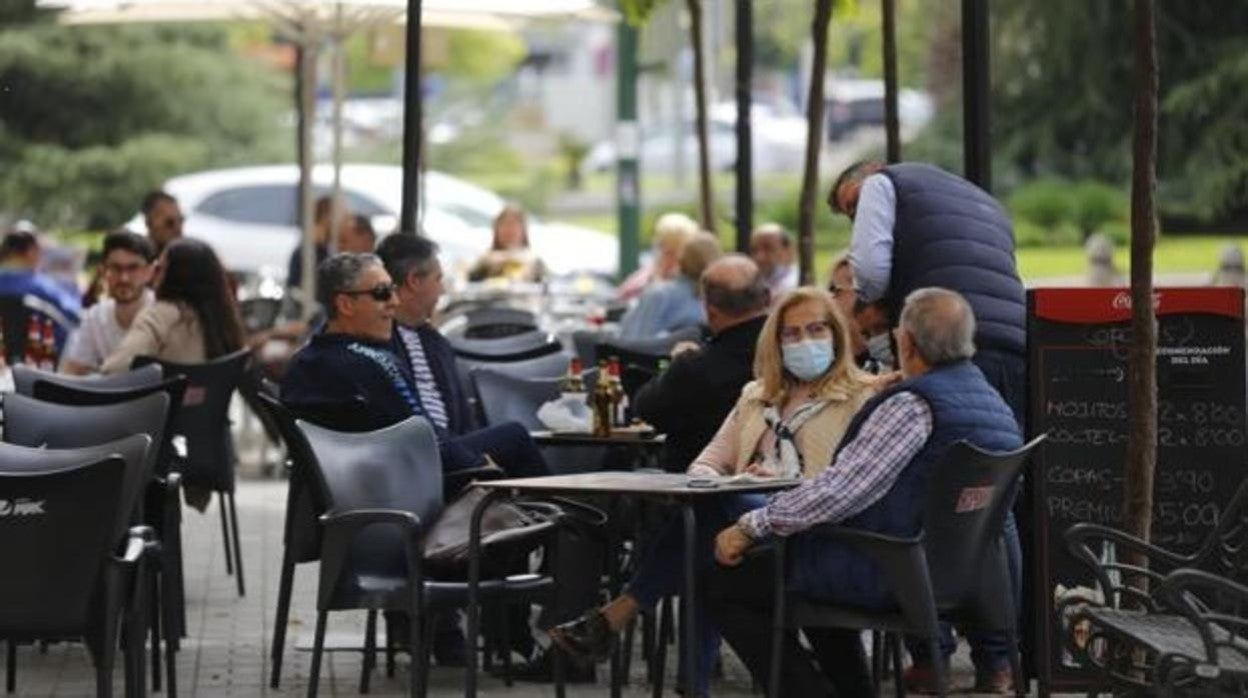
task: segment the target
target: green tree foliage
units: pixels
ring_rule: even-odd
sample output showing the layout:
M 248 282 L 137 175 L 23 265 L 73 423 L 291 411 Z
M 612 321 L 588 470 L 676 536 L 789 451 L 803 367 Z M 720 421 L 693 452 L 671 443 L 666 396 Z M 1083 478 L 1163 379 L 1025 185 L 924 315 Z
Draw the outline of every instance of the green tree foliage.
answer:
M 294 143 L 280 134 L 279 117 L 288 107 L 288 89 L 282 77 L 235 55 L 227 46 L 227 35 L 219 26 L 63 27 L 47 22 L 0 29 L 0 162 L 0 210 L 31 217 L 45 225 L 103 227 L 119 224 L 131 215 L 141 194 L 170 176 L 193 169 L 268 159 L 288 158 Z
M 448 47 L 448 59 L 444 70 L 448 76 L 471 83 L 492 85 L 512 73 L 525 56 L 527 49 L 522 39 L 515 34 L 482 30 L 455 29 L 447 31 Z
M 1025 177 L 1054 175 L 1070 178 L 1093 178 L 1124 185 L 1130 173 L 1132 120 L 1132 53 L 1129 4 L 1080 0 L 1048 0 L 1044 2 L 994 3 L 994 147 L 1001 162 Z M 1248 41 L 1248 4 L 1238 0 L 1160 0 L 1158 4 L 1157 41 L 1160 69 L 1159 191 L 1163 210 L 1207 219 L 1248 212 Z

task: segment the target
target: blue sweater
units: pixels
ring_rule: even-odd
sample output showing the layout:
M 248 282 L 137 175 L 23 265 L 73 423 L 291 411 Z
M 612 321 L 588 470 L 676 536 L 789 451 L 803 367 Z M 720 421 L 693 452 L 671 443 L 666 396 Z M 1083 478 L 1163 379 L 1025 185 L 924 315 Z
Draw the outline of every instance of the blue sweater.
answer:
M 314 336 L 308 344 L 295 354 L 283 378 L 282 395 L 283 402 L 295 406 L 302 404 L 346 403 L 356 399 L 363 399 L 378 427 L 396 423 L 414 414 L 424 416 L 409 367 L 396 357 L 388 343 L 379 343 L 347 335 L 323 332 Z M 453 434 L 435 425 L 444 470 L 451 471 L 485 464 L 481 453 L 462 444 Z

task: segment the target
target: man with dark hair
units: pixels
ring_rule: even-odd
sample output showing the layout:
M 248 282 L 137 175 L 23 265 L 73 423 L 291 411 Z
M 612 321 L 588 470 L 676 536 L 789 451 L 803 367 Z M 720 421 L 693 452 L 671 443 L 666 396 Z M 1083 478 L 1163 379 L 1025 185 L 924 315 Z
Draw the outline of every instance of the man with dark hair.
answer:
M 662 465 L 671 472 L 684 472 L 711 439 L 735 404 L 744 385 L 752 379 L 755 346 L 770 304 L 770 294 L 756 264 L 748 257 L 734 253 L 711 263 L 701 277 L 702 299 L 711 336 L 703 346 L 682 342 L 673 348 L 671 366 L 638 389 L 633 401 L 634 413 L 667 435 Z
M 58 347 L 63 345 L 68 331 L 77 325 L 81 308 L 80 298 L 67 290 L 50 277 L 37 271 L 41 257 L 40 243 L 32 226 L 27 225 L 9 231 L 0 242 L 0 295 L 21 299 L 28 307 L 34 305 L 41 314 L 54 320 Z M 12 343 L 20 338 L 8 338 Z
M 162 190 L 154 190 L 145 195 L 141 204 L 141 211 L 144 217 L 148 235 L 153 243 L 157 257 L 167 245 L 175 239 L 182 237 L 184 218 L 177 201 L 173 196 Z
M 70 375 L 81 375 L 96 371 L 119 344 L 136 316 L 154 300 L 154 294 L 148 287 L 152 277 L 155 249 L 148 238 L 122 230 L 108 234 L 104 240 L 100 266 L 107 289 L 107 296 L 94 305 L 85 313 L 81 324 L 69 339 L 59 370 Z
M 318 267 L 329 255 L 332 228 L 333 196 L 325 195 L 316 199 L 314 204 L 313 221 L 315 243 L 315 257 Z M 356 232 L 353 222 L 354 218 L 346 208 L 345 203 L 340 212 L 340 235 L 338 252 L 353 253 L 372 252 L 375 244 L 375 235 L 370 223 L 366 230 Z M 302 282 L 302 248 L 302 240 L 293 250 L 289 259 L 286 284 L 288 288 L 299 288 Z
M 962 178 L 927 164 L 865 161 L 850 166 L 837 179 L 828 196 L 828 206 L 853 220 L 850 254 L 856 293 L 856 310 L 882 301 L 888 312 L 889 326 L 897 326 L 902 305 L 909 293 L 921 287 L 942 287 L 961 293 L 972 309 L 976 321 L 974 363 L 1007 402 L 1021 428 L 1025 405 L 1026 330 L 1025 293 L 1016 265 L 1012 224 L 1007 213 L 990 194 Z M 1007 673 L 1002 637 L 972 638 L 973 657 L 977 668 L 977 685 L 984 688 L 999 687 Z M 930 684 L 930 667 L 918 662 L 908 675 L 911 687 Z M 1012 575 L 1019 577 L 1022 554 L 1015 548 L 1011 551 Z M 878 348 L 889 342 L 889 335 L 882 332 L 867 339 Z M 1014 517 L 1007 519 L 1007 530 L 1017 542 Z
M 854 417 L 829 467 L 792 489 L 771 497 L 717 535 L 715 555 L 721 566 L 711 577 L 711 613 L 719 630 L 760 683 L 766 684 L 771 672 L 770 624 L 773 610 L 774 552 L 744 558 L 748 548 L 773 536 L 792 537 L 789 585 L 806 595 L 844 605 L 871 609 L 894 608 L 898 602 L 878 568 L 852 546 L 827 538 L 805 538 L 801 532 L 827 522 L 887 536 L 910 537 L 920 533 L 927 480 L 932 469 L 955 443 L 964 440 L 986 451 L 1010 451 L 1022 446 L 1021 432 L 1008 405 L 973 364 L 975 320 L 966 299 L 947 289 L 924 288 L 907 295 L 896 330 L 903 381 L 883 389 Z M 824 674 L 855 675 L 870 690 L 857 631 L 825 630 L 809 635 L 821 659 L 839 662 L 835 668 L 824 666 Z M 795 632 L 785 633 L 781 696 L 796 698 L 829 695 L 824 679 L 798 644 Z M 998 692 L 1009 686 L 1008 668 L 1005 676 L 994 675 L 974 692 Z M 942 650 L 952 653 L 951 637 L 944 639 Z
M 798 270 L 794 262 L 793 237 L 778 223 L 766 223 L 759 226 L 752 232 L 749 242 L 750 256 L 758 266 L 763 279 L 770 291 L 773 304 L 778 303 L 783 295 L 798 286 Z

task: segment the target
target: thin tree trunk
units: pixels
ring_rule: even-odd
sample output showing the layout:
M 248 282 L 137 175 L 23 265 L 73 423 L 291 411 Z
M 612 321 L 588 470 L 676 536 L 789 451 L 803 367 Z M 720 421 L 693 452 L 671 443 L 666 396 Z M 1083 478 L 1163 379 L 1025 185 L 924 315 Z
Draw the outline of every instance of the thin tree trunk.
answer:
M 690 19 L 690 30 L 694 61 L 695 112 L 699 163 L 699 201 L 702 227 L 708 231 L 715 232 L 716 228 L 714 204 L 712 188 L 706 96 L 705 58 L 703 49 L 702 0 L 686 0 Z
M 824 134 L 824 82 L 826 69 L 828 25 L 832 14 L 833 0 L 817 0 L 812 27 L 812 36 L 814 52 L 811 69 L 809 97 L 807 107 L 807 139 L 804 168 L 799 207 L 798 236 L 800 283 L 807 286 L 813 282 L 815 201 L 819 184 L 819 162 Z
M 1155 196 L 1156 176 L 1158 70 L 1155 36 L 1154 0 L 1134 0 L 1135 95 L 1134 100 L 1133 166 L 1131 201 L 1131 266 L 1132 334 L 1128 370 L 1129 439 L 1124 484 L 1124 521 L 1128 532 L 1145 540 L 1150 538 L 1153 504 L 1153 484 L 1156 461 L 1157 401 L 1156 352 L 1157 335 L 1152 282 L 1153 267 L 1152 258 L 1156 234 Z M 1130 581 L 1141 589 L 1148 581 L 1139 577 Z M 1127 561 L 1133 564 L 1147 563 L 1141 558 Z
M 883 54 L 885 101 L 885 121 L 887 162 L 896 163 L 901 160 L 898 101 L 898 84 L 896 34 L 896 9 L 895 0 L 881 0 L 883 24 Z

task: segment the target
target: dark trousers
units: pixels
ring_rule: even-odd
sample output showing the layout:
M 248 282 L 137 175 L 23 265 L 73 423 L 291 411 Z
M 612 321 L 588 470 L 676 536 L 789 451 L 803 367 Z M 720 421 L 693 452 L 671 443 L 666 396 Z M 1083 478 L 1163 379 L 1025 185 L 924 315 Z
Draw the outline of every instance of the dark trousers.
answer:
M 517 422 L 507 422 L 458 435 L 455 440 L 471 451 L 489 455 L 508 477 L 517 478 L 537 477 L 549 475 L 550 471 L 540 451 L 532 439 L 527 429 Z M 448 471 L 477 465 L 478 464 L 448 464 L 444 466 Z
M 757 683 L 768 687 L 772 668 L 771 642 L 774 602 L 774 552 L 769 550 L 748 558 L 735 568 L 716 566 L 709 579 L 709 610 L 723 638 L 746 665 Z M 847 698 L 874 694 L 858 630 L 823 628 L 804 628 L 804 633 L 813 651 L 813 657 L 800 645 L 796 631 L 786 631 L 783 637 L 781 695 L 785 698 L 823 698 L 829 695 Z

